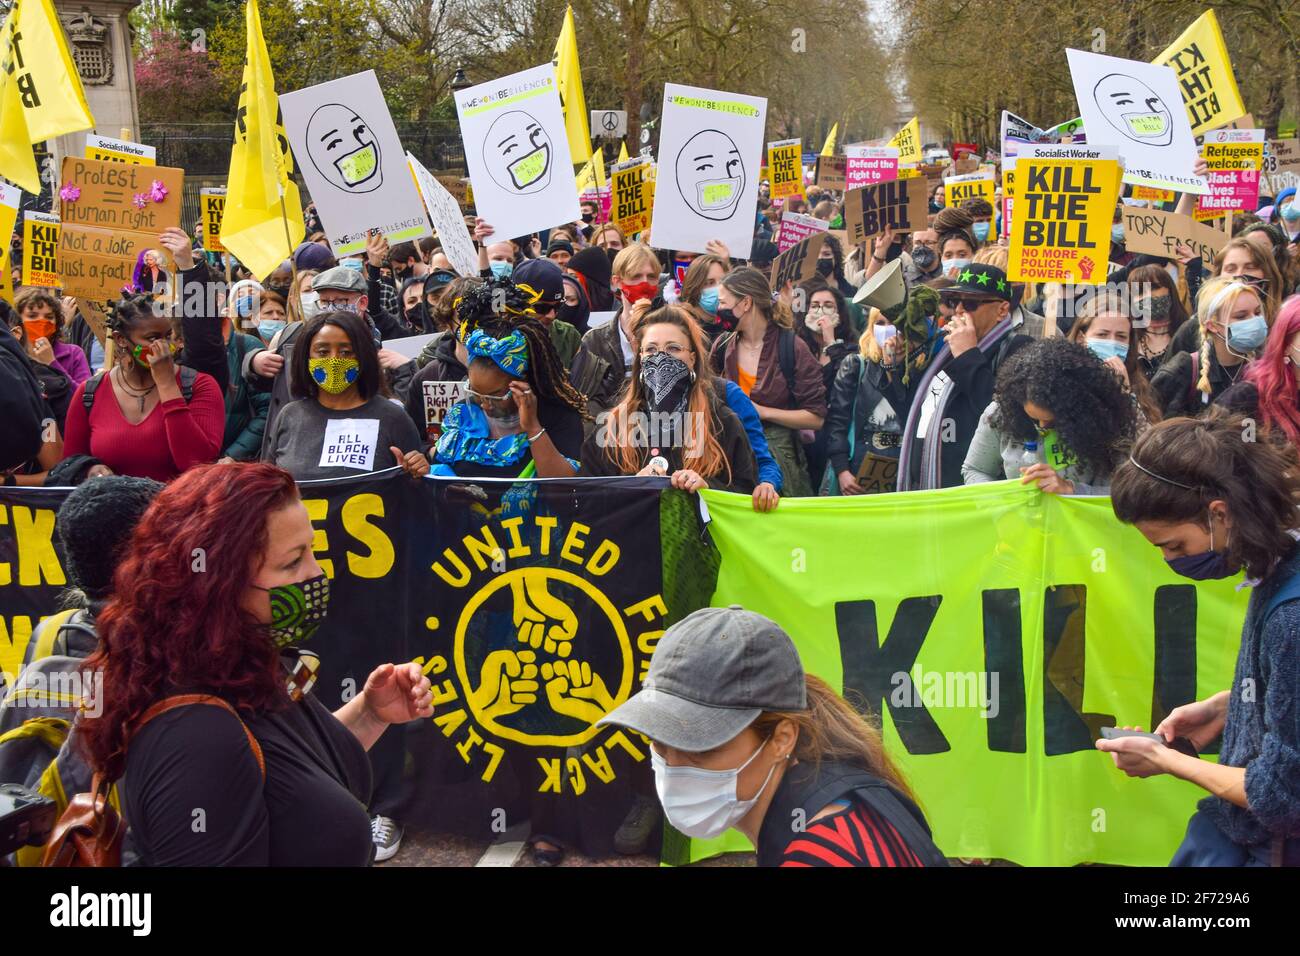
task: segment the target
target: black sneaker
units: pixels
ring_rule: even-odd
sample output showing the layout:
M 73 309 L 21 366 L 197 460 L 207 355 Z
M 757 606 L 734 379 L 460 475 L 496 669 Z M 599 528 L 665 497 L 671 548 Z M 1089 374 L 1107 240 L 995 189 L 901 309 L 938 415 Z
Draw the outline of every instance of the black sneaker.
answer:
M 392 818 L 384 816 L 374 816 L 371 821 L 372 827 L 372 839 L 375 846 L 375 862 L 381 862 L 387 860 L 394 856 L 400 847 L 404 831 L 402 825 Z
M 614 848 L 622 855 L 638 855 L 644 852 L 649 841 L 657 829 L 662 818 L 662 811 L 657 800 L 638 795 L 636 801 L 620 826 L 614 837 Z

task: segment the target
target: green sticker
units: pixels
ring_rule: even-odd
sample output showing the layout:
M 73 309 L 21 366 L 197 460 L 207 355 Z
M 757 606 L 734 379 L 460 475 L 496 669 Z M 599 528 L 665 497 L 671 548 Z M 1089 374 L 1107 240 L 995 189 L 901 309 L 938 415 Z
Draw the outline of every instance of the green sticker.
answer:
M 1164 134 L 1166 127 L 1166 122 L 1163 116 L 1159 114 L 1151 113 L 1149 114 L 1127 114 L 1125 119 L 1133 133 L 1139 136 L 1154 136 Z
M 707 205 L 729 202 L 734 190 L 733 184 L 729 182 L 716 183 L 703 186 L 703 203 Z
M 546 167 L 546 150 L 539 149 L 523 157 L 511 166 L 511 173 L 520 188 L 533 184 L 544 172 Z
M 374 146 L 372 145 L 342 158 L 338 162 L 338 167 L 345 180 L 350 186 L 363 181 L 374 173 L 377 163 L 377 156 Z

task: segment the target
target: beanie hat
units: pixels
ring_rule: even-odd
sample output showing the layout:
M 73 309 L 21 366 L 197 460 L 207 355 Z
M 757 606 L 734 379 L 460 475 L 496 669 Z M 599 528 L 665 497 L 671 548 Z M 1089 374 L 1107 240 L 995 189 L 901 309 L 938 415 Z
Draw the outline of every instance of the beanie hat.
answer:
M 56 527 L 64 550 L 66 571 L 70 583 L 84 592 L 90 599 L 103 599 L 112 592 L 114 573 L 140 519 L 163 485 L 150 479 L 113 475 L 92 478 L 78 486 L 64 501 L 57 512 Z

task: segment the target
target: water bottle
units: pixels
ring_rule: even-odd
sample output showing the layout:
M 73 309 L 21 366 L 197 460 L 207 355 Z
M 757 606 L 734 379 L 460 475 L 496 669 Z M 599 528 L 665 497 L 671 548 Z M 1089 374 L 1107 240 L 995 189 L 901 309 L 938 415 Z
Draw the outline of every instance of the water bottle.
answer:
M 1042 462 L 1038 449 L 1038 443 L 1033 441 L 1024 443 L 1024 449 L 1020 461 L 1019 474 L 1023 475 L 1026 470 L 1032 466 Z

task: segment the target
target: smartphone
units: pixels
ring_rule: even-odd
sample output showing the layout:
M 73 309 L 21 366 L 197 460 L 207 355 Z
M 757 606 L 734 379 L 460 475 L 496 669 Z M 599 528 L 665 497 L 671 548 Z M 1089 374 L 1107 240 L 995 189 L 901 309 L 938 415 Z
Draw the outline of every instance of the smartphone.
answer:
M 1199 757 L 1199 753 L 1194 745 L 1185 737 L 1176 737 L 1172 742 L 1168 742 L 1159 734 L 1119 729 L 1112 727 L 1100 727 L 1102 739 L 1117 739 L 1125 737 L 1142 737 L 1154 740 L 1188 756 Z
M 883 347 L 886 341 L 897 334 L 897 328 L 893 325 L 877 325 L 873 327 L 876 339 L 879 345 Z

